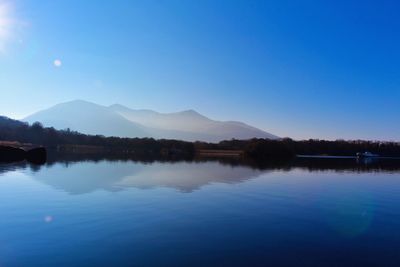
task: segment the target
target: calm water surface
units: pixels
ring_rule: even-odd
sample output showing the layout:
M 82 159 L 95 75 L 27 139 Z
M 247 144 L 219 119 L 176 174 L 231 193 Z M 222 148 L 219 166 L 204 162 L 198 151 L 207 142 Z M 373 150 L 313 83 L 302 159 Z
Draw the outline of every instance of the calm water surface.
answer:
M 393 170 L 363 170 L 322 168 L 312 171 L 306 168 L 292 167 L 287 168 L 253 169 L 249 167 L 224 165 L 217 162 L 192 163 L 188 162 L 147 164 L 134 162 L 99 162 L 58 163 L 38 168 L 22 165 L 0 165 L 0 266 L 400 266 L 400 172 Z

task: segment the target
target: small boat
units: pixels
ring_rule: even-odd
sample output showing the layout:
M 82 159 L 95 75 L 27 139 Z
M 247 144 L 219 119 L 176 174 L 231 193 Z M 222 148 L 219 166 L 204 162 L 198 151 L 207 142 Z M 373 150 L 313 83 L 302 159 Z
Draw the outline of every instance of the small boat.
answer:
M 366 152 L 368 151 L 362 153 L 360 152 L 356 153 L 357 158 L 368 158 L 379 157 L 379 155 L 378 154 L 374 154 L 370 152 Z

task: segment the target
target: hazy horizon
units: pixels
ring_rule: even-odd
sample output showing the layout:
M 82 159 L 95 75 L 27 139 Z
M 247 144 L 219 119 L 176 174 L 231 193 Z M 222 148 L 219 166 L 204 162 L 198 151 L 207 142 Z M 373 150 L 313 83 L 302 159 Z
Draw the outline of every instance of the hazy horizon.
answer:
M 18 119 L 59 103 L 80 99 L 107 106 L 117 103 L 135 109 L 149 109 L 161 112 L 173 112 L 191 109 L 220 121 L 242 121 L 278 136 L 305 139 L 313 138 L 330 139 L 400 140 L 400 126 L 396 123 L 400 114 L 397 101 L 399 96 L 400 75 L 398 66 L 400 38 L 396 33 L 400 27 L 399 4 L 391 1 L 378 2 L 374 1 L 340 1 L 333 3 L 310 1 L 297 2 L 289 1 L 184 1 L 67 1 L 0 0 L 0 86 L 2 94 L 0 101 L 0 115 Z

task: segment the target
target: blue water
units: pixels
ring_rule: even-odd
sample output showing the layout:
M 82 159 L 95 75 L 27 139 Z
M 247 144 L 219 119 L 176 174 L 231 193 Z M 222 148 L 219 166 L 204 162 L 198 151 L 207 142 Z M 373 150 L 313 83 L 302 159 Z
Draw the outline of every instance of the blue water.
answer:
M 355 171 L 319 170 L 314 172 L 301 168 L 259 170 L 244 166 L 230 166 L 214 162 L 192 163 L 156 163 L 112 162 L 96 162 L 58 163 L 36 169 L 26 166 L 0 165 L 0 266 L 400 266 L 400 174 L 396 171 Z

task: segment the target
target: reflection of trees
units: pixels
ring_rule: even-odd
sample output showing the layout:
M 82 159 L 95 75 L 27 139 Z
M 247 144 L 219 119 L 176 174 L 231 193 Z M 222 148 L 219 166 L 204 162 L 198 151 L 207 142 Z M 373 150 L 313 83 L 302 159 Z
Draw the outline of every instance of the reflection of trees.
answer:
M 276 170 L 289 171 L 295 168 L 298 168 L 309 171 L 318 171 L 331 170 L 341 172 L 341 171 L 362 172 L 395 172 L 400 171 L 400 159 L 377 159 L 369 160 L 349 158 L 297 158 L 286 160 L 269 160 L 259 161 L 248 158 L 231 157 L 219 158 L 195 157 L 196 158 L 152 156 L 131 156 L 115 154 L 99 154 L 50 153 L 47 162 L 45 166 L 51 166 L 57 163 L 62 163 L 64 167 L 68 167 L 72 164 L 80 162 L 99 162 L 103 161 L 151 164 L 152 163 L 168 163 L 189 162 L 194 163 L 217 162 L 222 165 L 229 166 L 241 166 L 259 170 Z M 28 167 L 35 172 L 39 171 L 42 166 L 28 163 L 24 161 L 20 162 L 7 164 L 0 164 L 0 174 L 19 169 L 24 169 Z
M 230 157 L 213 158 L 201 157 L 193 157 L 165 156 L 134 156 L 115 154 L 75 154 L 71 153 L 57 154 L 52 153 L 49 157 L 47 165 L 51 165 L 58 162 L 64 162 L 65 164 L 82 161 L 96 162 L 103 161 L 120 161 L 145 163 L 164 162 L 168 163 L 179 162 L 219 162 L 220 164 L 234 166 L 246 166 L 254 169 L 265 170 L 269 169 L 274 170 L 282 170 L 289 171 L 294 168 L 299 168 L 311 171 L 327 170 L 346 171 L 368 172 L 373 171 L 400 171 L 400 159 L 379 159 L 369 160 L 350 158 L 297 158 L 285 159 L 263 160 L 255 160 L 250 158 Z
M 305 169 L 311 171 L 318 171 L 331 170 L 341 172 L 341 171 L 360 172 L 396 172 L 400 171 L 400 159 L 378 159 L 370 161 L 358 160 L 354 158 L 298 158 L 291 164 L 290 168 L 296 168 L 294 167 Z
M 119 161 L 143 163 L 145 164 L 157 162 L 164 162 L 168 163 L 181 162 L 218 162 L 223 165 L 236 166 L 244 166 L 260 170 L 278 170 L 289 171 L 294 168 L 299 168 L 311 171 L 321 171 L 325 170 L 344 171 L 366 172 L 381 171 L 400 171 L 400 159 L 381 159 L 367 160 L 351 158 L 298 158 L 286 159 L 264 160 L 255 160 L 250 158 L 230 157 L 213 158 L 201 157 L 189 158 L 174 156 L 176 157 L 166 156 L 168 157 L 158 156 L 143 156 L 137 157 L 124 155 L 96 154 L 71 154 L 50 154 L 47 165 L 51 165 L 58 162 L 63 162 L 67 165 L 74 162 L 87 161 L 91 162 L 108 161 Z

